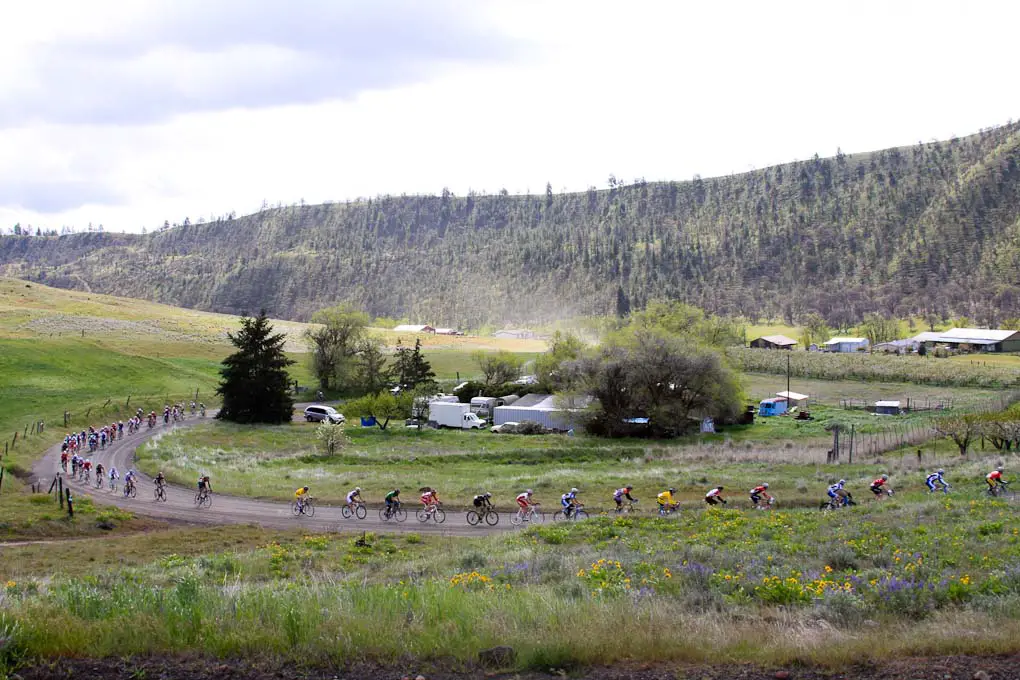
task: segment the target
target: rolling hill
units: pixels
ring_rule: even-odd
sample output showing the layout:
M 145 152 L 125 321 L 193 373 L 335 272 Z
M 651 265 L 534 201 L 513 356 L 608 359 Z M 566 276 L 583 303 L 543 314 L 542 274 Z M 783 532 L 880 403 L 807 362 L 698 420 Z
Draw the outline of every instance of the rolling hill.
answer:
M 1020 124 L 1014 123 L 969 136 L 864 154 L 809 159 L 732 176 L 679 182 L 613 182 L 609 190 L 540 195 L 388 196 L 347 203 L 267 208 L 256 214 L 174 227 L 143 235 L 101 233 L 0 237 L 0 273 L 66 288 L 118 294 L 202 310 L 237 313 L 265 308 L 273 316 L 304 321 L 319 308 L 348 300 L 372 314 L 467 328 L 623 312 L 655 298 L 679 298 L 716 312 L 794 321 L 816 311 L 836 327 L 848 327 L 870 311 L 891 315 L 965 316 L 982 325 L 1020 316 Z

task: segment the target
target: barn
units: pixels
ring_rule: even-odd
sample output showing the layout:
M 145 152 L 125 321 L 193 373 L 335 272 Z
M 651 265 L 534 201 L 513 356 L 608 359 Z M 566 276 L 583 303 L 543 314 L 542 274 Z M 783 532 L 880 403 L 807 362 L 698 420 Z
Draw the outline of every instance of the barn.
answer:
M 751 341 L 750 348 L 769 349 L 782 349 L 791 350 L 799 343 L 795 340 L 783 335 L 770 335 L 757 338 Z
M 825 350 L 829 352 L 850 353 L 867 350 L 869 346 L 869 342 L 867 338 L 848 337 L 835 337 L 824 343 Z

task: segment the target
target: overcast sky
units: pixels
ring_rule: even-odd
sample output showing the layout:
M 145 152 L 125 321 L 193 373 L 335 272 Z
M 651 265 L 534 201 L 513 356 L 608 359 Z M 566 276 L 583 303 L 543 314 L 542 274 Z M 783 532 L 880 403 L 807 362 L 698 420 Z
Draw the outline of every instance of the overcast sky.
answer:
M 1020 116 L 1020 88 L 1015 87 L 1015 48 L 1020 2 L 843 2 L 514 0 L 35 0 L 5 6 L 0 60 L 0 229 L 19 223 L 45 227 L 104 225 L 105 229 L 135 231 L 172 221 L 255 211 L 262 204 L 333 201 L 382 194 L 484 191 L 542 192 L 548 180 L 556 191 L 604 187 L 611 172 L 627 182 L 727 174 L 810 156 L 863 151 L 970 133 Z

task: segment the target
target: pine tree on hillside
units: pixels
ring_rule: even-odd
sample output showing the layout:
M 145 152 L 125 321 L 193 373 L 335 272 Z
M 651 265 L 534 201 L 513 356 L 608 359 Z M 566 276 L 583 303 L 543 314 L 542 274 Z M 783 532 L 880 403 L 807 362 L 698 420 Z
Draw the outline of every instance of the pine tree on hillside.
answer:
M 289 392 L 289 377 L 286 368 L 295 362 L 286 357 L 284 350 L 285 334 L 273 334 L 265 309 L 256 317 L 242 317 L 240 332 L 227 335 L 238 350 L 223 360 L 220 372 L 222 379 L 216 393 L 224 398 L 217 418 L 240 423 L 279 423 L 288 422 L 292 419 L 293 401 Z

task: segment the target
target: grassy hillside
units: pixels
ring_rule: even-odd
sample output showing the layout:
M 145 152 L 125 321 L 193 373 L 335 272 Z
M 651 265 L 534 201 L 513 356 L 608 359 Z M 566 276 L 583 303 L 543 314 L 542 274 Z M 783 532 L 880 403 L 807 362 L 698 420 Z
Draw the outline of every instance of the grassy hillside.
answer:
M 607 191 L 526 196 L 387 196 L 352 203 L 274 208 L 253 215 L 139 235 L 92 233 L 55 237 L 0 236 L 0 271 L 63 287 L 120 293 L 193 308 L 237 313 L 265 306 L 272 315 L 305 320 L 318 309 L 346 299 L 374 315 L 469 328 L 494 323 L 540 321 L 614 313 L 658 297 L 678 297 L 712 311 L 738 314 L 751 320 L 782 318 L 789 324 L 814 310 L 835 326 L 847 327 L 872 310 L 897 317 L 962 315 L 989 325 L 1020 313 L 1020 122 L 961 138 L 852 156 L 810 159 L 727 177 L 679 182 L 616 184 Z

